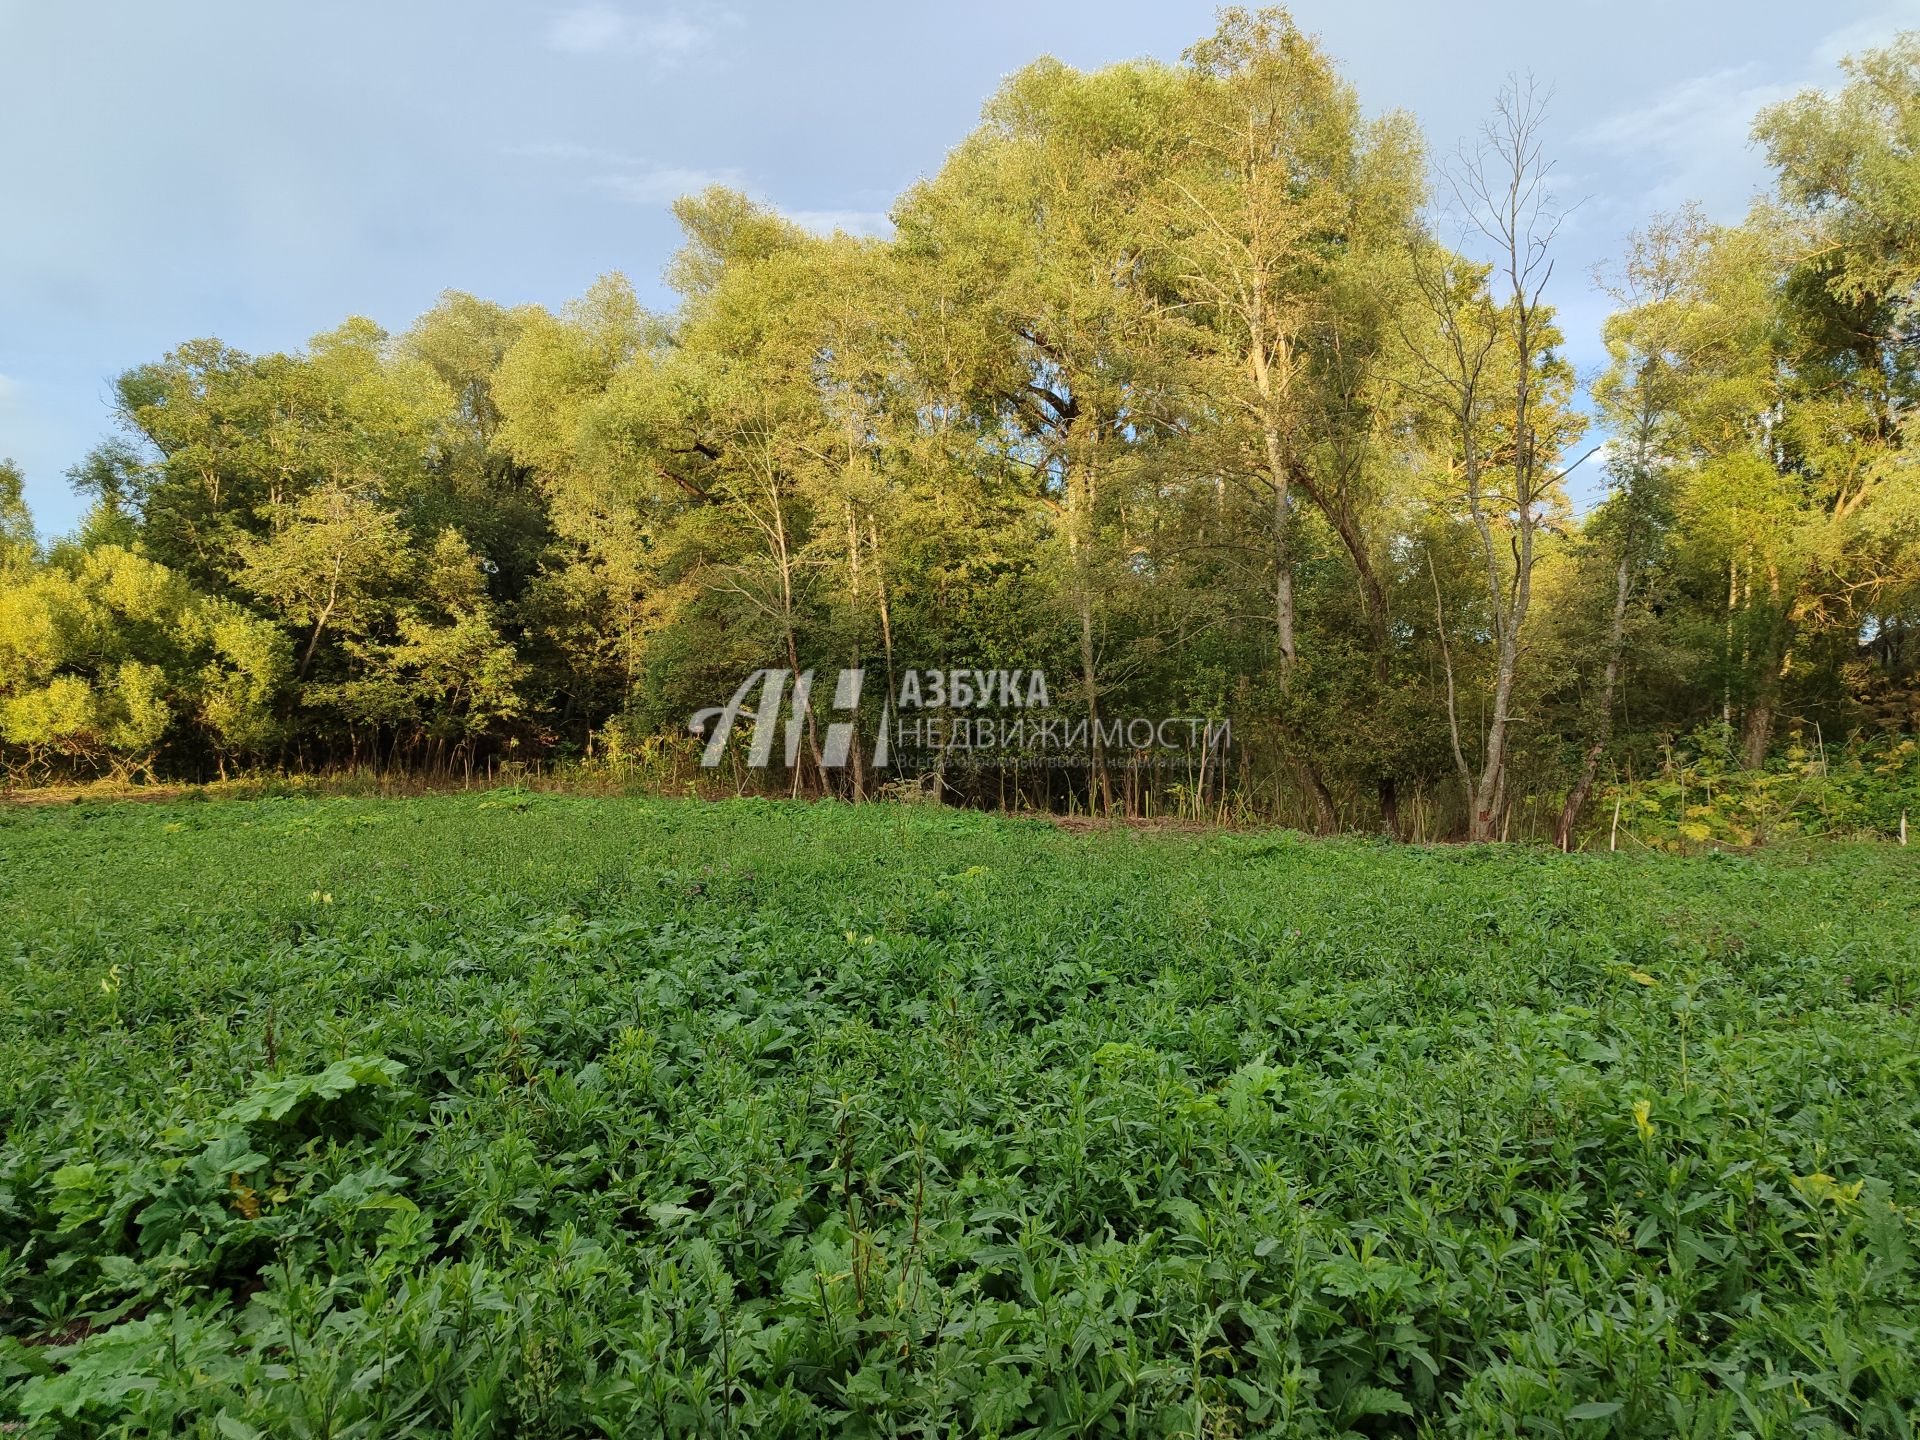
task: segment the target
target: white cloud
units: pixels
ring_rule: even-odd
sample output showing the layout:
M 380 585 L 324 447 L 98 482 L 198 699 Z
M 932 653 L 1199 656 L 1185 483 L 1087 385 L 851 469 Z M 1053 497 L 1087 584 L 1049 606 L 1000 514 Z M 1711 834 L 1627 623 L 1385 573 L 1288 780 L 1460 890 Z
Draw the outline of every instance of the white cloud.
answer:
M 1836 67 L 1843 58 L 1861 51 L 1886 45 L 1901 30 L 1920 27 L 1920 7 L 1911 0 L 1891 0 L 1875 12 L 1830 33 L 1814 48 L 1813 57 L 1822 67 Z
M 773 204 L 737 167 L 708 168 L 660 163 L 610 149 L 567 142 L 541 142 L 508 147 L 508 157 L 538 162 L 564 170 L 574 185 L 629 204 L 665 206 L 684 195 L 695 194 L 717 185 L 741 191 L 762 204 Z M 892 228 L 886 211 L 851 209 L 791 209 L 775 206 L 786 219 L 806 230 L 825 235 L 840 230 L 854 235 L 885 236 Z
M 731 167 L 708 169 L 658 163 L 617 151 L 565 142 L 552 142 L 513 146 L 506 152 L 510 157 L 547 163 L 565 169 L 575 184 L 633 204 L 666 205 L 683 195 L 696 193 L 716 184 L 744 189 L 741 173 Z
M 1810 68 L 1791 76 L 1767 75 L 1755 63 L 1712 70 L 1681 81 L 1632 108 L 1615 113 L 1578 136 L 1581 145 L 1605 151 L 1638 170 L 1647 183 L 1638 195 L 1620 198 L 1639 215 L 1697 200 L 1717 219 L 1735 221 L 1766 182 L 1764 162 L 1749 136 L 1760 110 L 1811 87 L 1829 88 L 1838 82 L 1837 63 L 1843 56 L 1886 43 L 1900 30 L 1920 20 L 1913 0 L 1894 0 L 1873 13 L 1829 33 L 1810 51 Z
M 1793 91 L 1789 85 L 1759 81 L 1756 77 L 1757 66 L 1752 65 L 1724 68 L 1686 79 L 1636 109 L 1619 112 L 1589 129 L 1586 139 L 1632 147 L 1683 150 L 1700 138 L 1744 137 L 1757 108 Z
M 1680 82 L 1635 108 L 1619 112 L 1591 127 L 1578 138 L 1585 145 L 1609 151 L 1640 167 L 1649 183 L 1638 200 L 1644 209 L 1669 209 L 1696 199 L 1724 218 L 1734 219 L 1761 181 L 1759 164 L 1749 145 L 1749 134 L 1758 110 L 1794 93 L 1795 86 L 1763 79 L 1754 65 L 1718 69 Z
M 508 146 L 504 153 L 512 158 L 586 163 L 619 164 L 638 163 L 620 152 L 569 142 L 540 142 Z
M 641 204 L 668 204 L 682 196 L 697 193 L 717 184 L 740 190 L 742 183 L 738 172 L 730 168 L 716 171 L 670 166 L 651 166 L 635 169 L 602 173 L 589 177 L 588 184 L 620 200 Z
M 887 212 L 858 210 L 803 210 L 781 210 L 785 218 L 804 229 L 820 234 L 830 234 L 835 231 L 844 231 L 851 235 L 884 236 L 891 231 L 891 222 Z
M 723 11 L 708 19 L 696 19 L 676 10 L 642 14 L 602 2 L 569 9 L 555 17 L 547 33 L 549 48 L 568 54 L 640 56 L 663 66 L 671 66 L 713 45 L 720 26 L 736 24 L 737 18 Z

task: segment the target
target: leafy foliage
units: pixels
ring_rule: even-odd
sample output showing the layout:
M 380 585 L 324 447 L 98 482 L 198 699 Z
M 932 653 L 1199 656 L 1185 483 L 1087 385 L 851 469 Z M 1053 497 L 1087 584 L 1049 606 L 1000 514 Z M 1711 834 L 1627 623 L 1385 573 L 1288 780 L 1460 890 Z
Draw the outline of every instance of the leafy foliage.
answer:
M 1797 739 L 1763 770 L 1742 767 L 1729 730 L 1706 729 L 1669 759 L 1658 776 L 1616 786 L 1609 794 L 1620 803 L 1628 838 L 1655 848 L 1683 850 L 1711 845 L 1751 846 L 1785 838 L 1841 838 L 1898 833 L 1904 816 L 1920 815 L 1920 743 L 1904 739 L 1874 747 L 1857 747 L 1831 752 Z
M 1287 835 L 1086 834 L 931 807 L 600 801 L 524 792 L 410 802 L 309 801 L 0 810 L 0 1115 L 0 1418 L 48 1436 L 791 1434 L 1905 1435 L 1920 1387 L 1912 1318 L 1920 1309 L 1917 879 L 1907 853 L 1885 847 L 1684 858 L 1309 843 Z
M 899 197 L 887 239 L 817 234 L 725 187 L 679 198 L 673 306 L 651 314 L 617 273 L 556 312 L 450 294 L 398 336 L 358 316 L 286 353 L 249 354 L 195 338 L 116 381 L 117 433 L 70 473 L 95 504 L 79 536 L 47 548 L 33 536 L 14 471 L 0 466 L 0 770 L 34 780 L 363 767 L 440 775 L 485 764 L 658 754 L 755 670 L 972 666 L 1045 671 L 1059 707 L 1095 739 L 1081 767 L 929 762 L 902 784 L 1032 808 L 1238 813 L 1415 838 L 1590 837 L 1605 782 L 1648 773 L 1677 737 L 1724 726 L 1756 778 L 1806 729 L 1874 755 L 1920 728 L 1920 471 L 1914 464 L 1920 44 L 1912 35 L 1851 59 L 1843 85 L 1768 107 L 1754 126 L 1773 168 L 1772 193 L 1738 224 L 1650 216 L 1613 276 L 1607 367 L 1590 388 L 1608 440 L 1603 503 L 1576 518 L 1566 488 L 1585 428 L 1549 287 L 1556 224 L 1546 114 L 1526 86 L 1497 101 L 1486 148 L 1435 165 L 1407 115 L 1370 113 L 1329 55 L 1281 10 L 1231 10 L 1178 60 L 1081 70 L 1044 58 L 1010 76 L 936 170 Z M 1135 764 L 1099 721 L 1180 714 L 1233 719 L 1237 752 L 1223 774 Z M 861 799 L 886 783 L 855 768 L 831 774 L 811 744 L 789 772 L 736 783 Z M 878 686 L 862 692 L 867 734 L 881 723 Z

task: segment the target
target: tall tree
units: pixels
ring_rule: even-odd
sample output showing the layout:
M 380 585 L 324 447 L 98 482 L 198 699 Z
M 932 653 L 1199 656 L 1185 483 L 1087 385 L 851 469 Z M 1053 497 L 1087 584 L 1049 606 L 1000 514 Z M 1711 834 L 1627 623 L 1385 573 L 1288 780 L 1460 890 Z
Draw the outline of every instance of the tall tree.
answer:
M 1196 318 L 1201 363 L 1192 381 L 1202 412 L 1216 414 L 1220 423 L 1199 423 L 1220 472 L 1261 493 L 1269 517 L 1275 649 L 1280 693 L 1289 693 L 1299 658 L 1294 542 L 1298 489 L 1321 508 L 1353 565 L 1377 683 L 1386 685 L 1392 657 L 1387 598 L 1353 494 L 1356 463 L 1366 451 L 1372 417 L 1357 397 L 1376 338 L 1352 280 L 1366 274 L 1376 288 L 1392 279 L 1381 261 L 1404 241 L 1419 193 L 1417 143 L 1400 117 L 1364 126 L 1356 97 L 1316 45 L 1282 11 L 1227 10 L 1216 33 L 1190 50 L 1180 163 L 1169 176 L 1167 215 L 1186 314 Z M 1333 801 L 1313 756 L 1297 753 L 1297 764 L 1326 829 L 1336 824 Z M 1393 777 L 1380 778 L 1383 818 L 1398 829 Z
M 1440 418 L 1445 474 L 1441 497 L 1471 528 L 1484 578 L 1485 606 L 1495 650 L 1484 739 L 1476 767 L 1469 765 L 1462 747 L 1452 658 L 1447 656 L 1447 707 L 1456 768 L 1469 797 L 1469 835 L 1478 841 L 1496 838 L 1504 809 L 1515 692 L 1523 657 L 1540 531 L 1557 496 L 1559 456 L 1579 425 L 1567 404 L 1572 375 L 1553 352 L 1559 337 L 1543 293 L 1552 271 L 1549 248 L 1558 227 L 1542 145 L 1544 110 L 1531 83 L 1504 92 L 1478 149 L 1463 152 L 1446 174 L 1457 212 L 1494 254 L 1490 265 L 1479 265 L 1429 244 L 1420 247 L 1416 269 L 1431 326 L 1415 347 L 1421 390 Z
M 912 190 L 896 214 L 905 245 L 964 272 L 990 317 L 991 351 L 971 366 L 974 382 L 989 389 L 1009 430 L 1027 455 L 1058 553 L 1060 586 L 1073 626 L 1078 686 L 1092 748 L 1091 787 L 1100 805 L 1113 805 L 1101 713 L 1103 608 L 1130 580 L 1115 538 L 1123 487 L 1134 477 L 1133 455 L 1161 434 L 1168 417 L 1166 357 L 1155 349 L 1157 309 L 1166 284 L 1161 259 L 1141 225 L 1146 199 L 1174 144 L 1178 79 L 1162 67 L 1134 63 L 1086 75 L 1046 59 L 1012 77 L 987 108 L 985 125 L 953 152 L 938 177 Z
M 1563 850 L 1569 848 L 1614 733 L 1616 704 L 1622 682 L 1631 604 L 1656 559 L 1661 535 L 1668 523 L 1680 444 L 1677 411 L 1687 340 L 1687 306 L 1695 261 L 1706 227 L 1696 211 L 1652 223 L 1632 239 L 1620 279 L 1609 288 L 1618 308 L 1605 327 L 1610 366 L 1594 385 L 1594 396 L 1612 436 L 1605 468 L 1610 491 L 1602 511 L 1586 523 L 1585 534 L 1608 543 L 1613 555 L 1611 604 L 1602 652 L 1603 670 L 1592 713 L 1590 738 L 1557 822 L 1555 840 Z

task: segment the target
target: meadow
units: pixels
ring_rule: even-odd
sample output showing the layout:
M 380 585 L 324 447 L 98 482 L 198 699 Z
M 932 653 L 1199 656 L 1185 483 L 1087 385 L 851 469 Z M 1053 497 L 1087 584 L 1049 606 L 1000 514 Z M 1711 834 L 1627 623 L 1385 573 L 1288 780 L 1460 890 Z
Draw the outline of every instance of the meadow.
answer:
M 0 807 L 0 1432 L 59 1437 L 815 1435 L 1913 1435 L 1920 1396 L 1920 859 L 1889 845 L 1661 857 L 1311 841 L 1287 834 L 1094 831 L 930 807 L 681 802 L 495 791 L 465 797 Z

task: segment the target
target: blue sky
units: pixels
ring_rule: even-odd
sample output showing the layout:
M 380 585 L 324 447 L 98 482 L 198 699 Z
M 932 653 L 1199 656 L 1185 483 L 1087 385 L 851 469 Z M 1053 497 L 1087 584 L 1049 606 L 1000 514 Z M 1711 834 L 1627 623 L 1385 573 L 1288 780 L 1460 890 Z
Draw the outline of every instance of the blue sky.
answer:
M 1002 76 L 1044 53 L 1084 67 L 1147 54 L 1169 59 L 1211 28 L 1213 5 L 1156 0 L 977 1 L 966 6 L 590 3 L 147 3 L 55 4 L 0 0 L 0 453 L 20 461 L 41 530 L 58 533 L 78 518 L 63 472 L 110 428 L 109 379 L 191 337 L 213 334 L 249 350 L 287 349 L 357 313 L 398 331 L 449 287 L 507 302 L 563 303 L 605 271 L 622 270 L 652 299 L 677 236 L 667 202 L 715 180 L 736 185 L 816 226 L 878 229 L 896 193 L 941 162 Z M 1578 365 L 1597 367 L 1603 301 L 1586 278 L 1649 213 L 1696 198 L 1717 218 L 1736 219 L 1764 175 L 1745 135 L 1756 108 L 1808 85 L 1833 83 L 1838 56 L 1920 24 L 1920 0 L 1611 3 L 1602 14 L 1528 3 L 1301 0 L 1293 12 L 1336 55 L 1370 110 L 1411 109 L 1439 151 L 1473 132 L 1507 74 L 1527 70 L 1555 90 L 1549 131 L 1564 197 L 1581 202 L 1563 235 L 1555 293 Z

